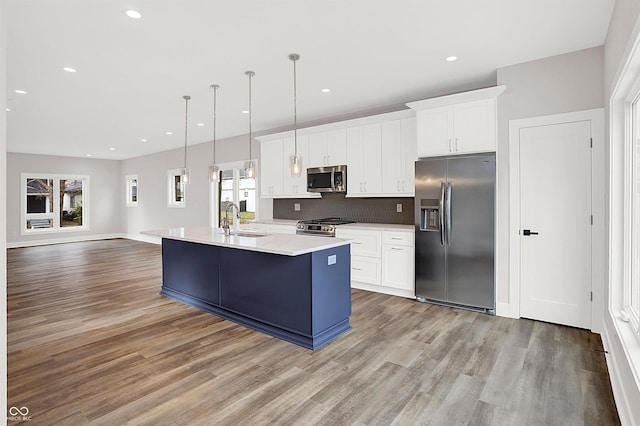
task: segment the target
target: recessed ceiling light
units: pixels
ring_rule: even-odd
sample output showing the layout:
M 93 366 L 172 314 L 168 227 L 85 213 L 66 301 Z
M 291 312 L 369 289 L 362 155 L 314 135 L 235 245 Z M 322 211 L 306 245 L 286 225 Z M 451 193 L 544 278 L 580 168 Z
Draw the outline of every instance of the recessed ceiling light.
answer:
M 332 90 L 328 88 L 324 88 L 320 90 L 324 93 L 328 93 Z
M 248 110 L 242 110 L 241 113 L 246 114 L 250 113 L 249 112 Z
M 114 151 L 117 150 L 113 147 L 110 147 L 109 149 L 110 151 Z
M 168 131 L 167 130 L 166 135 L 171 135 L 174 133 L 169 131 Z
M 6 108 L 4 109 L 8 112 L 12 110 L 10 108 Z
M 77 70 L 75 68 L 69 67 L 64 67 L 63 70 L 70 73 L 75 73 Z
M 204 123 L 197 123 L 197 126 L 204 126 Z
M 144 138 L 142 138 L 141 141 L 143 142 L 147 142 L 148 140 Z
M 86 157 L 92 157 L 92 154 L 86 154 Z
M 457 56 L 450 56 L 446 58 L 446 61 L 451 62 L 456 61 L 458 59 Z
M 143 15 L 139 12 L 135 10 L 127 10 L 125 13 L 127 16 L 133 19 L 140 19 L 142 16 Z
M 21 89 L 15 89 L 14 92 L 16 93 L 23 94 L 27 94 L 27 92 Z

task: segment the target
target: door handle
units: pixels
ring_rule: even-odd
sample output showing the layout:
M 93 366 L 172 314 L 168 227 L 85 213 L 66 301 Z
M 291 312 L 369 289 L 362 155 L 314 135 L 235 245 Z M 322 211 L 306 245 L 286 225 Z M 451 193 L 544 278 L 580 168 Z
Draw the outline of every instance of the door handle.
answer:
M 539 235 L 539 233 L 537 232 L 532 231 L 528 229 L 524 229 L 523 231 L 523 235 L 526 236 L 535 235 Z
M 451 199 L 452 195 L 452 184 L 449 182 L 447 186 L 446 199 L 445 197 L 446 221 L 445 227 L 446 229 L 446 236 L 447 244 L 451 246 L 452 232 L 452 211 L 451 213 L 452 203 Z

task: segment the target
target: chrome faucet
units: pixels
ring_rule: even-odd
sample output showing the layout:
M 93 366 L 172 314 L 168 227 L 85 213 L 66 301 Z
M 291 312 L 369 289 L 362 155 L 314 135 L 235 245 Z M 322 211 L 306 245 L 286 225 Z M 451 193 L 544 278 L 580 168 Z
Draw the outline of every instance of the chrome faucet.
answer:
M 235 208 L 237 213 L 236 216 L 237 219 L 240 219 L 240 211 L 239 207 L 235 204 L 233 203 L 229 203 L 226 208 L 225 211 L 225 216 L 223 220 L 223 228 L 225 236 L 229 236 L 230 234 L 229 223 L 229 212 L 234 208 Z

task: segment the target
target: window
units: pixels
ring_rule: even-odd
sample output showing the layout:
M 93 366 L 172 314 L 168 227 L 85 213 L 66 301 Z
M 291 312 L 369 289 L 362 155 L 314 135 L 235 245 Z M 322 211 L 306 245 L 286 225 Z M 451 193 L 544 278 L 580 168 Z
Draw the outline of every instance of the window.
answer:
M 138 207 L 138 175 L 126 175 L 126 205 L 132 207 Z
M 623 309 L 636 333 L 640 332 L 640 93 L 638 93 L 630 106 L 631 130 L 627 136 L 625 149 L 627 160 L 625 166 L 625 189 L 627 201 L 625 205 L 628 216 L 625 233 L 627 237 L 626 245 L 626 275 L 623 302 Z
M 168 171 L 168 207 L 172 207 L 183 208 L 186 206 L 186 186 L 183 181 L 182 169 L 173 169 Z
M 243 163 L 220 164 L 220 174 L 218 180 L 212 184 L 213 199 L 212 218 L 212 226 L 217 227 L 221 226 L 225 215 L 227 206 L 233 203 L 240 209 L 240 217 L 239 228 L 248 228 L 249 221 L 256 219 L 256 182 L 255 178 L 250 178 L 246 176 Z M 229 219 L 230 225 L 235 225 L 235 214 L 230 214 Z
M 88 202 L 89 176 L 63 175 L 47 175 L 31 173 L 21 173 L 22 189 L 22 211 L 21 234 L 75 230 L 88 230 Z

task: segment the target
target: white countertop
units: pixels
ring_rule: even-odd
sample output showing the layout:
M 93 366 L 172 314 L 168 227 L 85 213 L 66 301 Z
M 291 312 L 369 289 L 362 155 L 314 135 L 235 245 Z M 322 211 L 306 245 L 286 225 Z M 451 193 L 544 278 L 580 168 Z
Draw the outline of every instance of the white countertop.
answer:
M 291 256 L 295 256 L 349 244 L 351 240 L 335 238 L 301 235 L 277 234 L 270 234 L 261 237 L 225 236 L 222 228 L 196 227 L 176 228 L 160 230 L 143 231 L 142 234 L 165 238 L 238 249 L 254 251 Z
M 399 231 L 414 232 L 415 228 L 415 225 L 396 224 L 370 223 L 353 223 L 349 224 L 339 225 L 341 229 L 355 229 L 368 230 L 391 231 Z

